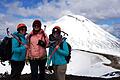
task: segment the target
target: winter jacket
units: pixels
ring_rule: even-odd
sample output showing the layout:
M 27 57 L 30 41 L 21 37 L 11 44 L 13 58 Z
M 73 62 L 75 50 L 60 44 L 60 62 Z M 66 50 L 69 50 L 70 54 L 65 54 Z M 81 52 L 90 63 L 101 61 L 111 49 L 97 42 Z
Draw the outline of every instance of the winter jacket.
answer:
M 19 43 L 17 39 L 13 38 L 12 39 L 12 52 L 13 54 L 11 60 L 18 61 L 24 61 L 26 57 L 26 49 L 24 45 L 23 47 L 23 45 Z M 23 35 L 17 32 L 13 33 L 13 35 L 17 36 L 15 37 L 19 36 L 18 40 L 20 38 L 20 42 L 21 41 L 25 44 L 27 44 L 27 39 L 26 41 L 25 35 Z
M 67 64 L 65 57 L 66 55 L 67 57 L 69 53 L 68 48 L 68 46 L 66 40 L 67 39 L 63 40 L 62 44 L 63 42 L 63 49 L 62 49 L 59 47 L 57 51 L 52 55 L 51 60 L 50 58 L 47 62 L 47 65 L 51 65 L 50 64 L 52 60 L 52 64 L 55 65 L 62 65 Z M 51 56 L 51 55 L 55 48 L 54 46 L 50 46 L 49 51 L 49 55 L 47 56 Z
M 46 48 L 44 48 L 39 45 L 38 46 L 38 41 L 41 40 L 45 42 L 46 43 L 46 47 L 48 46 L 49 42 L 49 40 L 47 36 L 42 29 L 36 34 L 33 34 L 33 31 L 29 34 L 28 39 L 29 47 L 27 51 L 27 58 L 32 59 L 37 59 L 42 58 L 47 54 L 46 49 Z M 31 35 L 31 36 L 30 37 L 30 35 Z

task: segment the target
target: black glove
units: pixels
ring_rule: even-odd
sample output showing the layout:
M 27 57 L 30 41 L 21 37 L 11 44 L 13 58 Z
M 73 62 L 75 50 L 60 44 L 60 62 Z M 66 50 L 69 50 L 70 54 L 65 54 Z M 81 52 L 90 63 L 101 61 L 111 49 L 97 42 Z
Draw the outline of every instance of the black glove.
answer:
M 50 66 L 49 65 L 48 69 L 52 74 L 53 66 Z
M 46 47 L 46 43 L 44 41 L 40 40 L 38 41 L 38 45 L 44 48 Z

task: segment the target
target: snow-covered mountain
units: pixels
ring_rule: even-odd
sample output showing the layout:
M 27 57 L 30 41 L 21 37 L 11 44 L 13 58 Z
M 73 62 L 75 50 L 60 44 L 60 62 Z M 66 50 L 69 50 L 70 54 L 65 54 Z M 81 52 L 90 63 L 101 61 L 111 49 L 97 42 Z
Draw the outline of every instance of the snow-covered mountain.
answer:
M 52 28 L 57 25 L 58 27 L 59 25 L 62 29 L 64 31 L 69 34 L 68 38 L 68 42 L 71 44 L 73 49 L 79 49 L 89 51 L 101 53 L 106 54 L 108 54 L 120 56 L 120 43 L 117 38 L 113 36 L 109 33 L 105 31 L 99 26 L 94 23 L 88 19 L 82 16 L 78 15 L 68 15 L 64 16 L 56 21 L 55 22 L 55 23 L 48 27 L 46 32 L 49 34 L 52 33 L 49 31 L 52 31 Z

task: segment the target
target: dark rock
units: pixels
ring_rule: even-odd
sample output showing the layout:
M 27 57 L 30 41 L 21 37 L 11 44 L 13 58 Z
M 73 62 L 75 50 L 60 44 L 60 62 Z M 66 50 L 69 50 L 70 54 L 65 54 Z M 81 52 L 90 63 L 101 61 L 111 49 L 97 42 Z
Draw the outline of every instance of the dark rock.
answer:
M 107 79 L 98 77 L 94 77 L 80 76 L 76 76 L 70 75 L 66 75 L 66 80 L 120 80 L 120 77 L 112 78 Z M 25 75 L 21 75 L 21 80 L 32 80 L 30 78 L 30 74 L 23 74 Z M 46 74 L 46 80 L 53 80 L 53 74 Z M 1 77 L 0 80 L 10 80 L 7 78 L 9 78 L 8 74 L 6 77 Z

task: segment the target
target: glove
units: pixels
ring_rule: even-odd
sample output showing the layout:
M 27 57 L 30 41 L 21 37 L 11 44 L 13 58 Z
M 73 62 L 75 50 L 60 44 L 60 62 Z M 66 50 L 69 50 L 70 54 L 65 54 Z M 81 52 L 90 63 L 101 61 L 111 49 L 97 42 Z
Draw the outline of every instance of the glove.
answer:
M 50 66 L 46 68 L 51 72 L 49 73 L 53 73 L 53 66 Z
M 46 43 L 44 41 L 40 40 L 38 41 L 38 45 L 44 48 L 46 47 Z

